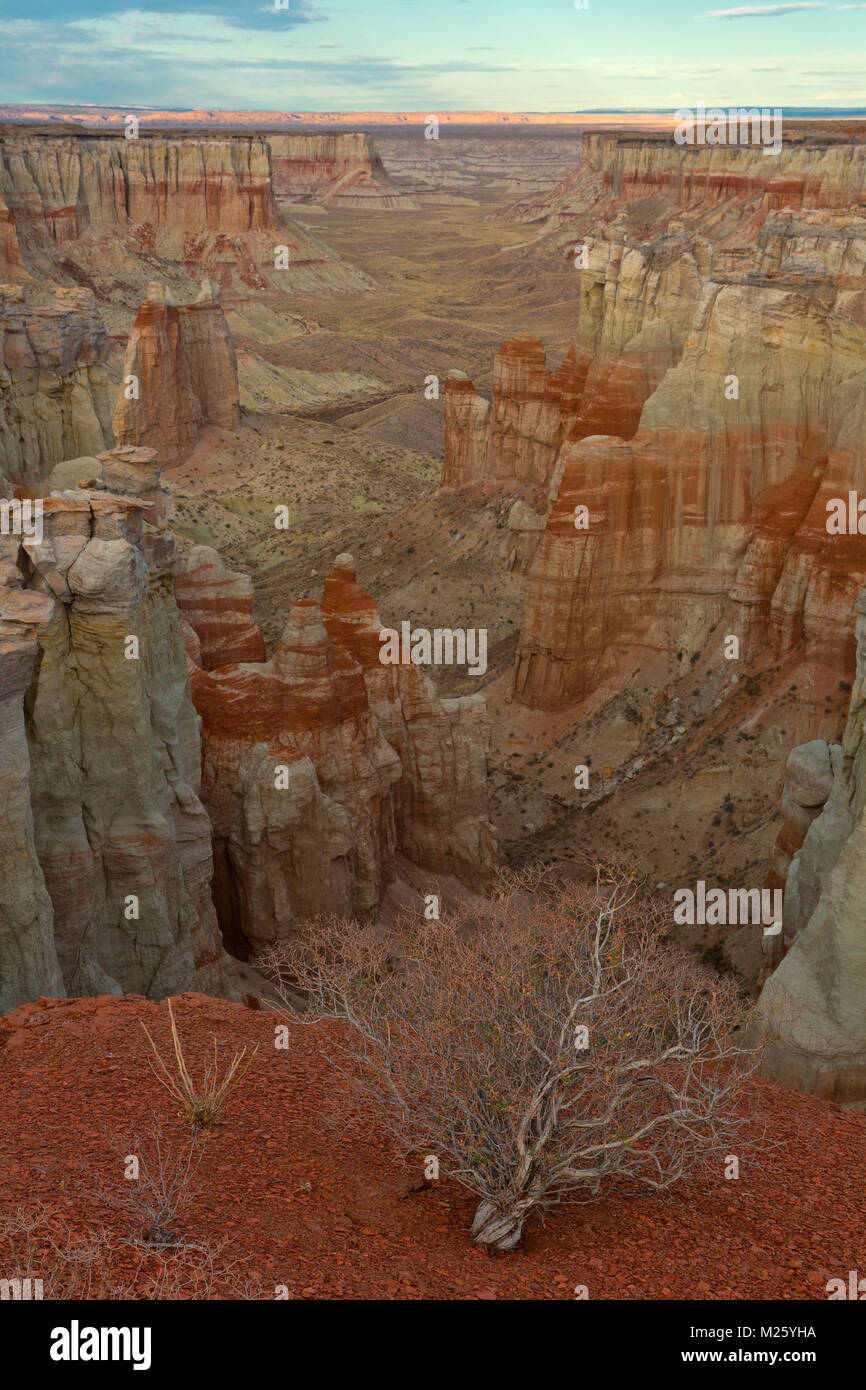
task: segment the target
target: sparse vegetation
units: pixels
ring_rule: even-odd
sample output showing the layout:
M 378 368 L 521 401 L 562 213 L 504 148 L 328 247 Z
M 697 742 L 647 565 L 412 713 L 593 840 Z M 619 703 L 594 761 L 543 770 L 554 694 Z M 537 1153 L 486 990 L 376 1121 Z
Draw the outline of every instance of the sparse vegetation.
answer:
M 600 868 L 594 887 L 558 881 L 548 871 L 537 869 L 505 877 L 484 919 L 460 910 L 435 923 L 406 915 L 386 943 L 372 927 L 334 920 L 320 922 L 301 939 L 280 943 L 263 962 L 286 991 L 301 989 L 308 1002 L 305 1014 L 285 1013 L 291 1026 L 315 1026 L 321 1047 L 335 1070 L 355 1081 L 403 1148 L 438 1156 L 449 1175 L 479 1197 L 471 1233 L 478 1242 L 507 1251 L 517 1245 L 528 1215 L 570 1196 L 592 1201 L 615 1185 L 634 1191 L 665 1188 L 707 1163 L 719 1163 L 742 1125 L 741 1084 L 752 1062 L 735 1035 L 742 1008 L 732 982 L 716 978 L 666 943 L 666 908 L 645 896 L 634 875 Z
M 149 1031 L 142 1022 L 142 1026 L 156 1059 L 149 1064 L 159 1082 L 172 1098 L 193 1129 L 198 1130 L 205 1128 L 217 1118 L 229 1096 L 246 1074 L 258 1049 L 254 1048 L 244 1066 L 246 1048 L 235 1054 L 221 1078 L 215 1037 L 213 1060 L 207 1064 L 201 1082 L 194 1082 L 187 1066 L 169 999 L 167 1003 L 171 1029 L 174 1057 L 173 1067 L 163 1059 Z

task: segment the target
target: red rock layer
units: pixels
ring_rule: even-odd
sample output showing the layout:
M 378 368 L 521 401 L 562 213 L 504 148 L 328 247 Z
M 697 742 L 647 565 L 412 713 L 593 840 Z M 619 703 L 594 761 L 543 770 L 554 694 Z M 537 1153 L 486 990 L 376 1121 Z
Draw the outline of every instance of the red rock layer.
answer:
M 544 429 L 521 428 L 521 412 L 539 419 L 543 351 L 529 339 L 515 401 L 498 409 L 508 428 L 505 446 L 494 446 L 494 417 L 464 379 L 452 384 L 446 409 L 446 481 L 495 483 L 530 476 L 550 478 L 551 508 L 539 543 L 536 514 L 515 513 L 509 563 L 529 576 L 514 681 L 518 699 L 544 709 L 579 701 L 601 687 L 613 693 L 641 664 L 659 656 L 658 670 L 681 675 L 720 633 L 738 635 L 746 662 L 768 652 L 778 660 L 797 647 L 804 659 L 848 676 L 854 670 L 850 614 L 866 575 L 866 543 L 861 535 L 828 533 L 828 502 L 866 494 L 861 376 L 866 348 L 866 217 L 837 206 L 865 198 L 866 145 L 791 143 L 772 158 L 755 149 L 683 149 L 667 141 L 597 136 L 588 144 L 568 197 L 557 202 L 570 254 L 579 249 L 580 320 L 576 339 L 583 387 L 553 469 Z M 803 209 L 773 210 L 774 197 L 797 170 L 805 177 Z M 715 177 L 731 168 L 761 184 L 760 196 L 741 182 Z
M 271 190 L 269 151 L 265 141 L 255 138 L 204 140 L 123 139 L 89 140 L 21 136 L 0 140 L 0 191 L 14 225 L 25 264 L 53 245 L 75 240 L 90 232 L 124 233 L 131 225 L 140 224 L 198 235 L 208 230 L 234 236 L 275 226 L 275 212 Z
M 313 289 L 371 289 L 372 280 L 338 260 L 329 249 L 278 214 L 272 186 L 270 146 L 258 137 L 170 140 L 142 134 L 140 140 L 0 135 L 0 275 L 13 281 L 36 277 L 90 285 L 112 298 L 120 285 L 142 285 L 158 268 L 158 260 L 172 262 L 180 278 L 207 276 L 245 300 L 251 290 L 281 294 Z
M 192 694 L 202 721 L 203 793 L 214 831 L 214 900 L 224 940 L 234 954 L 247 958 L 317 915 L 366 915 L 376 909 L 394 872 L 395 838 L 391 785 L 400 775 L 400 760 L 383 736 L 369 706 L 362 672 L 348 654 L 329 643 L 317 604 L 301 598 L 294 605 L 277 651 L 269 663 L 232 665 L 213 672 L 193 671 Z
M 341 557 L 341 564 L 327 579 L 322 612 L 312 599 L 297 599 L 274 658 L 261 664 L 241 663 L 210 671 L 192 669 L 192 692 L 202 723 L 204 797 L 214 829 L 214 898 L 225 941 L 236 955 L 249 956 L 319 914 L 374 915 L 394 874 L 397 849 L 420 865 L 456 875 L 473 887 L 490 881 L 495 847 L 487 816 L 486 754 L 489 727 L 483 699 L 438 701 L 428 680 L 414 668 L 385 668 L 379 661 L 379 620 L 371 596 L 356 583 L 350 557 Z
M 521 335 L 503 346 L 495 357 L 492 400 L 490 405 L 477 394 L 472 383 L 463 373 L 451 372 L 446 381 L 444 432 L 444 459 L 440 487 L 456 487 L 510 483 L 542 494 L 550 481 L 559 448 L 577 417 L 588 363 L 578 362 L 573 347 L 555 372 L 549 370 L 541 341 L 529 335 Z
M 370 703 L 386 738 L 399 754 L 403 771 L 395 790 L 397 845 L 408 858 L 427 869 L 450 873 L 479 891 L 488 886 L 495 867 L 495 840 L 488 820 L 487 759 L 491 725 L 482 695 L 440 700 L 430 679 L 415 665 L 383 665 L 379 659 L 381 622 L 373 598 L 357 581 L 351 556 L 342 556 L 326 580 L 322 602 L 323 622 L 333 643 L 349 652 L 362 668 Z
M 180 612 L 194 630 L 198 643 L 196 662 L 206 670 L 239 662 L 263 662 L 266 656 L 264 640 L 253 616 L 253 585 L 248 575 L 228 570 L 215 550 L 205 546 L 195 546 L 180 564 L 175 574 L 174 591 Z
M 778 155 L 765 156 L 760 145 L 678 146 L 672 135 L 651 137 L 594 133 L 583 134 L 579 166 L 551 192 L 515 203 L 507 215 L 517 221 L 549 221 L 565 228 L 584 217 L 590 208 L 599 216 L 611 206 L 642 205 L 634 210 L 645 231 L 659 230 L 674 210 L 712 230 L 715 238 L 730 236 L 747 246 L 769 213 L 787 206 L 795 210 L 842 209 L 866 205 L 866 145 L 823 137 L 785 139 Z
M 544 708 L 579 700 L 611 677 L 625 654 L 637 661 L 640 650 L 666 653 L 673 670 L 682 655 L 701 651 L 718 625 L 740 637 L 746 658 L 768 647 L 780 657 L 802 641 L 806 656 L 845 672 L 854 666 L 849 613 L 866 577 L 866 545 L 861 537 L 828 535 L 826 501 L 866 485 L 860 405 L 852 410 L 852 387 L 862 368 L 863 330 L 849 326 L 864 321 L 866 294 L 824 284 L 791 288 L 745 282 L 706 285 L 690 346 L 648 402 L 633 440 L 590 438 L 567 449 L 559 490 L 529 580 L 514 686 L 521 701 Z M 728 373 L 738 375 L 739 399 L 725 399 Z M 575 528 L 575 507 L 589 507 L 588 529 Z

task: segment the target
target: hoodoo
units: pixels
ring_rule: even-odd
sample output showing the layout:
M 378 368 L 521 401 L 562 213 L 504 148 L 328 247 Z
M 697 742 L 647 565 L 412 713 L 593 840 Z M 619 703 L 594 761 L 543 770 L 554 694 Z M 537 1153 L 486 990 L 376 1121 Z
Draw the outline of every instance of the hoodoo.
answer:
M 114 413 L 113 424 L 116 443 L 155 448 L 165 466 L 181 462 L 194 447 L 202 427 L 210 424 L 233 430 L 240 420 L 237 366 L 233 341 L 214 284 L 206 280 L 195 303 L 177 306 L 163 286 L 155 282 L 148 287 L 148 295 L 135 320 L 123 364 L 123 378 Z

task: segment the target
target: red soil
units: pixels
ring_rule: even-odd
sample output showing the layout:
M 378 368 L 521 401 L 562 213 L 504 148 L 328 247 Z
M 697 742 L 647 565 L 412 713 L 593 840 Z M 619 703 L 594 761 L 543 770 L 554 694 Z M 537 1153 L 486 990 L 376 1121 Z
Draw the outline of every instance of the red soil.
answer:
M 586 1285 L 591 1299 L 826 1299 L 826 1281 L 863 1265 L 866 1230 L 866 1116 L 757 1082 L 758 1110 L 772 1144 L 759 1160 L 742 1161 L 740 1179 L 690 1182 L 661 1197 L 612 1196 L 593 1205 L 562 1207 L 528 1223 L 521 1250 L 493 1258 L 473 1246 L 468 1236 L 474 1198 L 449 1180 L 424 1188 L 421 1156 L 400 1157 L 343 1083 L 333 1084 L 310 1029 L 291 1029 L 289 1051 L 274 1049 L 276 1016 L 191 993 L 176 1000 L 175 1015 L 193 1075 L 198 1075 L 217 1038 L 222 1060 L 244 1045 L 262 1044 L 250 1070 L 213 1128 L 197 1181 L 201 1193 L 177 1227 L 190 1240 L 226 1241 L 224 1257 L 271 1298 L 276 1284 L 286 1284 L 295 1299 L 572 1299 L 576 1285 Z M 0 1219 L 20 1204 L 50 1206 L 56 1230 L 104 1226 L 124 1235 L 120 1218 L 88 1193 L 99 1181 L 118 1176 L 108 1137 L 121 1141 L 146 1129 L 154 1113 L 170 1117 L 170 1102 L 149 1069 L 142 1019 L 165 1055 L 169 1047 L 167 1008 L 140 998 L 43 1001 L 22 1007 L 0 1023 Z

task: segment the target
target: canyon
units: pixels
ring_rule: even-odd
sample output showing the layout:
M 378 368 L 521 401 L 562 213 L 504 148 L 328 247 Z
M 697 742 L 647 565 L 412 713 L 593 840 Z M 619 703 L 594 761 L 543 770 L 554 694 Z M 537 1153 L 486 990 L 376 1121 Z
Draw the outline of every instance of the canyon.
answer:
M 0 913 L 0 1000 L 6 1010 L 41 994 L 141 993 L 157 999 L 190 988 L 234 998 L 240 988 L 224 943 L 242 960 L 320 912 L 376 914 L 398 879 L 412 901 L 411 868 L 401 880 L 396 854 L 455 879 L 482 890 L 492 876 L 496 847 L 486 814 L 486 716 L 483 698 L 442 701 L 414 668 L 386 673 L 371 666 L 379 625 L 372 599 L 356 583 L 351 557 L 340 557 L 330 580 L 324 614 L 307 598 L 297 600 L 277 652 L 269 662 L 252 616 L 249 580 L 227 573 L 216 554 L 199 547 L 184 564 L 166 523 L 170 507 L 154 449 L 126 443 L 94 460 L 99 475 L 43 498 L 43 533 L 36 539 L 4 538 L 2 682 L 10 812 L 3 835 L 9 856 Z M 275 758 L 286 771 L 285 786 L 272 776 Z
M 44 540 L 4 543 L 3 689 L 13 811 L 4 833 L 20 872 L 3 918 L 6 1008 L 46 993 L 246 993 L 257 953 L 320 914 L 355 915 L 386 926 L 401 906 L 489 892 L 497 865 L 546 860 L 575 875 L 627 853 L 662 895 L 693 882 L 786 889 L 784 937 L 768 946 L 755 928 L 678 927 L 679 944 L 738 977 L 778 1042 L 773 1077 L 848 1103 L 864 1096 L 857 936 L 852 934 L 861 774 L 855 605 L 866 584 L 863 538 L 827 531 L 828 504 L 865 489 L 863 443 L 866 370 L 866 145 L 846 130 L 795 129 L 773 160 L 750 148 L 682 148 L 651 130 L 510 136 L 453 129 L 428 142 L 421 129 L 269 131 L 265 120 L 246 133 L 145 131 L 137 142 L 105 131 L 1 134 L 0 465 L 7 489 L 45 502 Z M 486 630 L 487 674 L 380 663 L 378 631 L 412 625 Z M 141 640 L 141 667 L 121 653 L 127 636 Z M 807 997 L 809 1024 L 785 1029 Z M 141 918 L 123 917 L 129 894 L 140 898 Z M 825 959 L 848 962 L 838 978 L 826 978 Z

